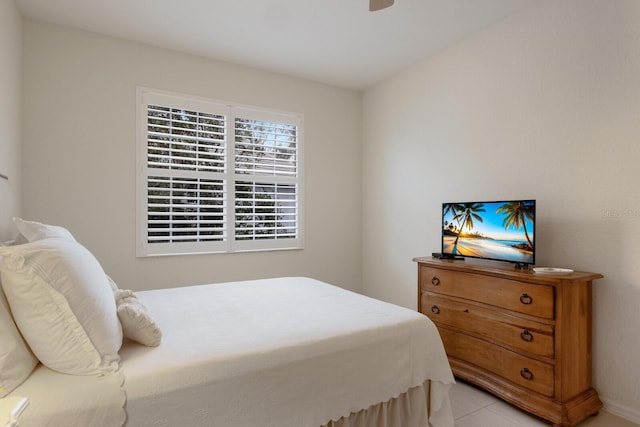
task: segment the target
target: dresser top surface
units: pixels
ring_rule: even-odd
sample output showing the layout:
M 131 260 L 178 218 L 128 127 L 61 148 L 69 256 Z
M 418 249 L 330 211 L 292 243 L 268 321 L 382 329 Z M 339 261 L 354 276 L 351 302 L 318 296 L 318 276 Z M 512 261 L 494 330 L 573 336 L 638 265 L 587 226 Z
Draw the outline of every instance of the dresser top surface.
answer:
M 597 273 L 578 271 L 574 271 L 570 273 L 546 274 L 535 273 L 533 270 L 522 270 L 518 269 L 512 264 L 496 261 L 491 261 L 468 258 L 464 260 L 453 260 L 441 259 L 430 257 L 417 257 L 412 260 L 420 265 L 422 265 L 454 271 L 484 274 L 530 282 L 547 283 L 552 284 L 567 281 L 590 281 L 603 278 L 601 274 Z

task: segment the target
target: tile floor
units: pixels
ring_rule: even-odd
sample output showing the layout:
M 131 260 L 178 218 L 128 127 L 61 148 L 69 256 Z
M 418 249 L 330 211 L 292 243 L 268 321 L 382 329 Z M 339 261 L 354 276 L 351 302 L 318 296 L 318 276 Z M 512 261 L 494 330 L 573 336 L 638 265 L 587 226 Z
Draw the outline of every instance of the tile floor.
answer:
M 456 427 L 550 427 L 550 423 L 520 410 L 490 394 L 467 383 L 457 380 L 450 393 L 451 401 Z M 636 424 L 601 410 L 598 415 L 590 417 L 581 423 L 579 427 L 640 427 Z

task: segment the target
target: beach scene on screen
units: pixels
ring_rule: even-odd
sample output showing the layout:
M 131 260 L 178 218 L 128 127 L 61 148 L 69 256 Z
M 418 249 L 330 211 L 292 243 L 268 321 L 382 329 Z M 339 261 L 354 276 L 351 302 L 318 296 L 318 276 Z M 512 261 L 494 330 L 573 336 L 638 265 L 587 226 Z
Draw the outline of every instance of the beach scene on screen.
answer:
M 518 201 L 514 202 L 456 203 L 443 203 L 443 215 L 442 252 L 447 254 L 494 259 L 522 263 L 532 263 L 534 248 L 534 205 L 532 201 Z

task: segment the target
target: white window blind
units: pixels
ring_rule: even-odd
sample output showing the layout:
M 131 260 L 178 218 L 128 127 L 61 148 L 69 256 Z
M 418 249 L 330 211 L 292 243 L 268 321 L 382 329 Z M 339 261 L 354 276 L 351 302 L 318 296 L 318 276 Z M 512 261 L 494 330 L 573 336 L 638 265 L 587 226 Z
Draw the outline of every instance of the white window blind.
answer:
M 238 117 L 235 117 L 235 173 L 240 174 L 292 177 L 297 176 L 297 126 L 288 124 L 266 122 Z
M 284 249 L 300 248 L 302 244 L 301 197 L 301 120 L 298 115 L 258 109 L 198 98 L 139 88 L 138 139 L 138 163 L 140 171 L 138 182 L 138 227 L 140 256 L 194 253 Z

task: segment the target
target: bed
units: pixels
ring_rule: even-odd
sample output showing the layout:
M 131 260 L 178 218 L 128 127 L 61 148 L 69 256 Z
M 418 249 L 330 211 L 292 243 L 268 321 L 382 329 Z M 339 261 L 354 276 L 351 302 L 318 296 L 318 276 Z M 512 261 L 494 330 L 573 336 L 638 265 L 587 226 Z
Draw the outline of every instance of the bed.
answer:
M 390 426 L 401 427 L 454 426 L 447 390 L 454 380 L 437 330 L 428 318 L 414 311 L 370 298 L 310 278 L 288 277 L 282 278 L 182 287 L 129 293 L 162 336 L 160 345 L 146 346 L 125 337 L 117 352 L 117 367 L 112 369 L 114 361 L 103 355 L 98 362 L 109 370 L 98 375 L 79 375 L 59 372 L 37 361 L 27 378 L 4 397 L 28 397 L 29 405 L 20 417 L 19 426 L 178 426 L 351 427 Z M 0 248 L 2 283 L 16 323 L 24 323 L 14 306 L 21 311 L 20 304 L 7 280 L 15 281 L 7 271 L 12 249 Z M 38 243 L 26 243 L 39 248 L 79 245 L 58 237 L 47 236 Z M 120 292 L 112 282 L 108 292 Z M 117 312 L 120 307 L 114 297 Z

